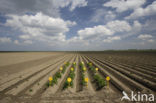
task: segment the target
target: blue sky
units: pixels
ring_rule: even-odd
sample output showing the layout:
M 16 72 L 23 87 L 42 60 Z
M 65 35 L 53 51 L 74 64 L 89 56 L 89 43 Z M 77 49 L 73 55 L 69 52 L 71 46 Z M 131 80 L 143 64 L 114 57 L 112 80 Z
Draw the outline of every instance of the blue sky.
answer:
M 71 50 L 77 51 L 78 50 L 100 50 L 117 49 L 115 50 L 124 49 L 156 49 L 156 0 L 1 0 L 0 3 L 0 51 L 33 51 L 31 50 L 39 51 L 58 50 L 62 51 Z

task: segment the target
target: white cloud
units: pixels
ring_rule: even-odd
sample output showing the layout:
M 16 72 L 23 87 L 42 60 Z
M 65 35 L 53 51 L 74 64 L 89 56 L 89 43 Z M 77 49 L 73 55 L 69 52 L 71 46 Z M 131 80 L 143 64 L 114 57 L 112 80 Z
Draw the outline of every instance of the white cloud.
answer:
M 131 27 L 128 22 L 124 21 L 115 20 L 115 21 L 108 22 L 106 25 L 106 27 L 115 32 L 123 32 L 127 31 L 127 32 L 131 30 Z
M 133 21 L 133 23 L 131 25 L 128 23 L 131 29 L 130 29 L 126 32 L 123 33 L 122 38 L 122 39 L 125 38 L 130 37 L 128 36 L 136 35 L 140 34 L 141 30 L 142 32 L 143 24 L 142 24 L 138 21 L 137 20 Z
M 19 38 L 24 39 L 30 39 L 30 36 L 28 35 L 20 35 Z
M 71 4 L 70 11 L 72 11 L 77 7 L 82 7 L 87 6 L 87 2 L 88 3 L 86 0 L 71 0 L 72 3 Z
M 107 2 L 102 5 L 106 7 L 111 7 L 116 9 L 117 12 L 123 12 L 127 10 L 134 9 L 135 9 L 143 5 L 146 1 L 147 0 L 111 0 Z
M 114 21 L 109 22 L 105 25 L 100 25 L 88 28 L 83 29 L 78 31 L 78 36 L 79 34 L 80 38 L 84 39 L 93 38 L 99 38 L 107 36 L 112 35 L 115 33 L 120 32 L 127 32 L 131 30 L 131 27 L 129 23 L 125 21 L 122 21 L 116 20 Z
M 120 35 L 116 36 L 111 36 L 114 35 L 117 33 L 124 33 L 129 32 L 131 31 L 133 27 L 130 27 L 132 26 L 128 23 L 129 22 L 116 20 L 114 21 L 109 22 L 105 25 L 99 25 L 92 27 L 85 28 L 78 31 L 77 32 L 78 35 L 74 37 L 73 37 L 67 41 L 74 43 L 75 42 L 81 41 L 82 42 L 86 41 L 84 42 L 87 43 L 85 44 L 90 43 L 96 44 L 97 42 L 99 43 L 101 41 L 107 42 L 111 42 L 117 40 L 121 40 L 121 36 Z M 139 22 L 135 22 L 135 25 L 138 26 L 139 26 Z
M 22 43 L 27 44 L 31 44 L 34 43 L 30 40 L 26 40 Z
M 6 37 L 0 37 L 0 43 L 8 43 L 12 42 L 11 39 L 12 38 Z
M 117 40 L 121 40 L 121 37 L 117 36 L 112 36 L 114 37 L 109 37 L 103 40 L 103 42 L 110 43 L 113 41 Z
M 138 36 L 138 38 L 144 40 L 151 39 L 152 37 L 152 35 L 148 34 L 142 34 Z
M 141 8 L 141 7 L 134 10 L 135 11 L 131 14 L 129 15 L 131 16 L 127 16 L 126 19 L 135 19 L 139 17 L 145 16 L 154 15 L 156 14 L 156 1 L 155 1 L 150 5 L 149 5 L 145 8 Z
M 72 11 L 76 8 L 87 6 L 87 1 L 85 0 L 0 0 L 0 9 L 1 13 L 8 14 L 20 14 L 31 13 L 36 14 L 37 12 L 41 12 L 47 15 L 54 17 L 60 17 L 60 9 L 66 7 L 68 7 L 70 11 Z
M 59 18 L 55 18 L 45 15 L 41 13 L 37 13 L 36 15 L 25 15 L 21 16 L 15 15 L 9 15 L 7 16 L 11 19 L 7 19 L 5 25 L 13 28 L 22 32 L 23 34 L 24 35 L 20 35 L 19 38 L 24 39 L 30 39 L 42 41 L 51 41 L 56 40 L 61 41 L 65 41 L 65 33 L 69 31 L 69 27 L 76 25 L 76 22 L 72 22 L 68 20 L 69 21 L 64 21 L 63 19 Z
M 151 43 L 155 42 L 154 41 L 154 37 L 152 35 L 148 34 L 142 34 L 138 36 L 139 37 L 137 38 L 142 40 L 142 43 L 146 44 Z
M 153 17 L 153 19 L 148 19 L 150 20 L 145 21 L 145 24 L 143 26 L 144 31 L 149 32 L 154 32 L 156 29 L 156 21 Z
M 112 11 L 107 11 L 104 9 L 97 9 L 91 18 L 91 20 L 89 21 L 96 22 L 101 22 L 113 20 L 116 16 Z
M 21 46 L 25 45 L 29 45 L 33 43 L 31 40 L 25 40 L 20 42 L 19 40 L 14 40 L 14 42 L 13 43 L 17 45 L 23 45 Z
M 14 44 L 19 45 L 20 45 L 20 44 L 18 40 L 14 40 Z
M 79 30 L 78 32 L 78 36 L 79 34 L 80 38 L 86 39 L 90 38 L 94 38 L 108 35 L 112 35 L 114 33 L 112 31 L 108 29 L 103 25 L 97 25 L 99 26 L 95 26 L 92 28 L 86 28 L 82 30 Z
M 133 24 L 133 31 L 134 31 L 137 32 L 135 31 L 140 31 L 142 27 L 142 24 L 138 21 L 134 21 Z
M 149 41 L 147 42 L 153 43 L 155 41 L 152 39 L 146 41 Z

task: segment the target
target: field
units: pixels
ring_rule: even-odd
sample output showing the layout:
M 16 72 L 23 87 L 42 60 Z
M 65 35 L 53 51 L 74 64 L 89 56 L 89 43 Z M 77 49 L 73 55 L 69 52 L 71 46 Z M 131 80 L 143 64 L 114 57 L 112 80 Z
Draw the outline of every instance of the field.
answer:
M 127 103 L 127 100 L 121 101 L 122 96 L 122 90 L 129 94 L 131 91 L 144 93 L 149 94 L 156 94 L 156 52 L 144 51 L 105 51 L 103 52 L 1 52 L 0 55 L 0 103 Z M 109 81 L 108 76 L 110 79 Z

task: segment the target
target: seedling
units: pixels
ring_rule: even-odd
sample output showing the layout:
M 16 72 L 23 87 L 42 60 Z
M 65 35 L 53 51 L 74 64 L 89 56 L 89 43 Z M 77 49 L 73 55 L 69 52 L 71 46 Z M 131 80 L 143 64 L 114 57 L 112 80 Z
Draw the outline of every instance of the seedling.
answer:
M 65 66 L 64 66 L 62 71 L 63 75 L 67 67 Z
M 76 62 L 74 62 L 73 65 L 74 69 L 76 66 Z
M 96 74 L 97 75 L 93 75 L 95 76 L 93 77 L 98 87 L 98 89 L 99 89 L 103 88 L 106 84 L 105 80 L 100 76 Z
M 70 72 L 69 77 L 72 79 L 74 79 L 75 76 L 74 72 Z
M 88 85 L 88 80 L 87 76 L 84 80 L 86 84 L 87 87 Z
M 51 77 L 49 77 L 49 86 L 52 86 L 52 82 L 53 78 Z
M 106 78 L 107 84 L 108 89 L 109 88 L 109 84 L 110 78 L 108 75 Z
M 72 71 L 74 71 L 74 68 L 69 69 Z
M 68 85 L 69 87 L 72 80 L 70 77 L 67 78 Z
M 34 90 L 30 89 L 29 88 L 29 92 L 32 92 Z
M 87 68 L 83 67 L 83 71 L 86 71 L 86 69 Z
M 60 71 L 64 70 L 62 69 L 64 68 L 60 67 Z
M 92 66 L 92 63 L 89 63 L 90 66 Z
M 58 72 L 55 74 L 57 78 L 61 78 L 61 74 L 62 73 Z
M 70 64 L 68 61 L 65 65 L 68 67 Z
M 100 69 L 96 68 L 95 68 L 96 72 Z

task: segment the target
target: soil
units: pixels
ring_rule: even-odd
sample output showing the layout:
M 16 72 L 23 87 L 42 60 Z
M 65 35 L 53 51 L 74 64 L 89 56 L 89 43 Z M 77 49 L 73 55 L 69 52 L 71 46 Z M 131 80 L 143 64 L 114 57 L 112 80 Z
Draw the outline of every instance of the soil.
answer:
M 116 52 L 108 51 L 106 52 L 69 52 L 71 53 L 65 52 L 14 52 L 0 53 L 0 103 L 61 103 L 121 103 L 132 103 L 126 100 L 121 101 L 122 96 L 122 90 L 129 94 L 131 91 L 152 94 L 156 94 L 156 52 L 136 52 L 132 51 L 130 52 L 126 51 L 124 52 L 120 51 Z M 91 62 L 94 67 L 100 68 L 96 73 L 105 79 L 107 75 L 111 78 L 109 82 L 109 86 L 110 87 L 106 86 L 97 91 L 97 86 L 94 81 L 93 75 L 87 66 L 87 62 Z M 65 62 L 70 62 L 70 64 L 67 68 L 65 72 L 58 81 L 56 85 L 48 87 L 46 85 L 50 76 L 53 77 L 56 72 L 58 72 L 60 67 L 64 65 Z M 75 75 L 73 82 L 74 83 L 73 87 L 69 87 L 63 91 L 63 86 L 69 74 L 73 62 L 76 62 Z M 85 66 L 87 69 L 84 75 L 89 78 L 88 86 L 83 86 L 81 83 L 82 78 L 81 77 L 81 73 L 80 62 L 84 62 Z

